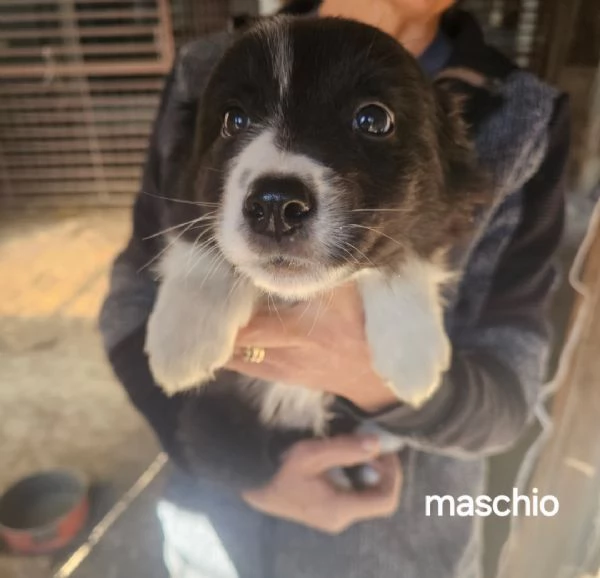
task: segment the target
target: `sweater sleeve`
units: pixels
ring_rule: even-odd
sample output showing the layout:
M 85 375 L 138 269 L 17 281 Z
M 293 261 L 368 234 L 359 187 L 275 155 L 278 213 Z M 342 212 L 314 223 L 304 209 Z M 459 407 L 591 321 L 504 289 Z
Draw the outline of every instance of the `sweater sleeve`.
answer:
M 368 417 L 390 432 L 405 437 L 410 444 L 431 451 L 467 457 L 489 454 L 505 449 L 518 438 L 539 398 L 539 390 L 544 380 L 550 340 L 547 310 L 555 279 L 553 257 L 561 238 L 564 216 L 564 176 L 569 147 L 569 116 L 566 98 L 560 97 L 557 102 L 549 131 L 547 152 L 537 172 L 527 183 L 522 191 L 520 223 L 497 264 L 485 300 L 475 323 L 458 324 L 451 335 L 454 350 L 452 364 L 436 394 L 421 408 L 417 410 L 402 404 L 373 416 L 367 416 L 354 408 L 350 410 L 363 418 Z M 497 238 L 503 226 L 500 218 L 490 223 L 480 246 Z M 460 317 L 460 298 L 455 314 Z

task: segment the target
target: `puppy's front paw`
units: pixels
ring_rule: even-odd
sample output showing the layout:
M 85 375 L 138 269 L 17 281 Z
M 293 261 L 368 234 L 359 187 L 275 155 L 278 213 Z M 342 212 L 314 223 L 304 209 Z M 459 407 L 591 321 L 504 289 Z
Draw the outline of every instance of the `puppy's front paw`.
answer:
M 403 275 L 387 278 L 377 272 L 364 277 L 360 284 L 365 312 L 367 338 L 370 346 L 373 368 L 400 400 L 416 407 L 420 406 L 435 393 L 440 384 L 444 372 L 448 369 L 451 359 L 451 345 L 445 331 L 442 306 L 438 293 L 439 279 L 443 279 L 443 274 L 428 263 L 416 261 L 406 265 Z
M 145 350 L 148 355 L 150 368 L 156 381 L 170 394 L 196 386 L 210 380 L 214 375 L 215 371 L 223 366 L 233 354 L 234 343 L 239 326 L 234 320 L 222 315 L 223 309 L 208 300 L 191 299 L 184 287 L 174 286 L 170 283 L 162 287 L 154 310 L 149 320 Z
M 414 325 L 412 331 L 401 329 L 395 331 L 395 344 L 389 343 L 372 345 L 372 355 L 374 369 L 399 398 L 412 406 L 419 407 L 433 395 L 441 383 L 442 377 L 449 367 L 451 356 L 451 349 L 450 342 L 442 328 L 424 316 L 418 325 Z
M 216 370 L 224 366 L 232 355 L 238 330 L 249 322 L 254 306 L 256 291 L 249 281 L 237 277 L 231 268 L 223 262 L 215 267 L 214 259 L 186 243 L 178 241 L 173 243 L 161 263 L 162 279 L 154 309 L 149 320 L 145 349 L 149 357 L 150 368 L 156 380 L 170 394 L 204 383 L 212 378 Z

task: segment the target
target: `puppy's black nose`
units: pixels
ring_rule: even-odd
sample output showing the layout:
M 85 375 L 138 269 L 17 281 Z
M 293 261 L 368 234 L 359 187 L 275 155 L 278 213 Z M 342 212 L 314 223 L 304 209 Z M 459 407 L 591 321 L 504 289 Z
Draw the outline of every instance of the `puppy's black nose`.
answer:
M 253 183 L 244 204 L 244 214 L 252 229 L 257 233 L 274 237 L 278 240 L 297 231 L 312 214 L 315 206 L 314 197 L 308 187 L 299 178 L 270 176 L 258 179 Z

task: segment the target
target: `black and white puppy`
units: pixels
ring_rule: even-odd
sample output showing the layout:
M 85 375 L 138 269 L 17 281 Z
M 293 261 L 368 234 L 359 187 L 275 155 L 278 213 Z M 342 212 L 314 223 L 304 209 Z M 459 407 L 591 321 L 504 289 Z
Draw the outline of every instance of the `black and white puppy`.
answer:
M 447 251 L 471 223 L 474 211 L 484 198 L 466 131 L 449 94 L 426 79 L 415 59 L 392 38 L 370 26 L 339 19 L 272 19 L 263 21 L 234 40 L 212 72 L 191 121 L 172 148 L 171 167 L 163 182 L 164 193 L 172 198 L 165 224 L 173 228 L 159 266 L 161 285 L 148 328 L 146 347 L 153 375 L 169 394 L 208 382 L 232 356 L 236 335 L 267 297 L 294 302 L 311 299 L 349 280 L 356 280 L 363 299 L 367 337 L 374 368 L 400 400 L 418 408 L 434 393 L 450 363 L 451 347 L 444 328 L 441 287 L 451 276 L 445 261 Z M 326 433 L 328 397 L 294 384 L 262 383 L 256 402 L 263 423 Z

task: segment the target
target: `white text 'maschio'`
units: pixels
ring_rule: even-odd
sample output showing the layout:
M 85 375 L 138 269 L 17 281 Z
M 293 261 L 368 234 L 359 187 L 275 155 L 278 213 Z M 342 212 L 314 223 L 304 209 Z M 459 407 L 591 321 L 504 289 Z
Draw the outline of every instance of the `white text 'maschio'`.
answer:
M 475 517 L 488 517 L 493 515 L 501 517 L 513 516 L 534 517 L 540 516 L 553 517 L 559 512 L 559 500 L 553 495 L 539 496 L 537 487 L 532 489 L 531 495 L 522 495 L 517 488 L 513 488 L 512 496 L 504 495 L 491 496 L 485 495 L 474 496 L 464 495 L 456 497 L 448 495 L 426 495 L 426 516 Z

